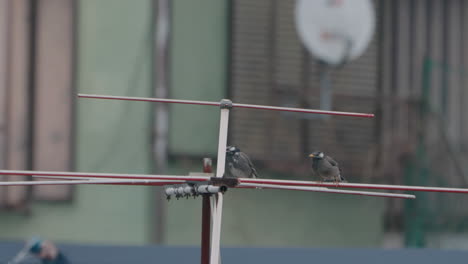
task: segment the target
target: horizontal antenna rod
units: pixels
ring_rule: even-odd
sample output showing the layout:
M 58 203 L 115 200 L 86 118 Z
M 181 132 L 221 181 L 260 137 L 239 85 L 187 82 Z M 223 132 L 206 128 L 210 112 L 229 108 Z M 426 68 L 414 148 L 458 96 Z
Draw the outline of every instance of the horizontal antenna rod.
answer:
M 302 191 L 321 192 L 325 193 L 344 194 L 358 195 L 367 196 L 380 197 L 395 198 L 412 199 L 416 199 L 415 195 L 405 194 L 386 193 L 380 192 L 355 191 L 348 190 L 330 189 L 323 187 L 317 187 L 295 186 L 287 186 L 268 184 L 261 184 L 241 183 L 239 186 L 240 188 L 247 187 L 253 188 L 272 189 L 296 190 Z
M 93 178 L 116 179 L 131 179 L 154 180 L 164 180 L 177 182 L 182 181 L 193 181 L 197 182 L 210 180 L 210 176 L 189 176 L 167 175 L 159 175 L 137 174 L 128 174 L 106 173 L 98 173 L 76 172 L 68 172 L 46 171 L 39 171 L 17 170 L 0 170 L 0 175 L 15 175 L 17 176 L 21 175 L 32 176 L 46 176 L 49 178 L 53 178 L 55 175 L 58 178 L 68 177 L 87 178 Z
M 349 112 L 333 111 L 319 110 L 299 108 L 281 107 L 260 105 L 246 104 L 234 103 L 231 106 L 240 108 L 257 109 L 279 111 L 293 112 L 313 114 L 321 114 L 330 115 L 345 116 L 358 117 L 373 118 L 375 114 L 363 113 Z M 83 98 L 103 99 L 118 100 L 135 101 L 156 102 L 165 103 L 188 104 L 197 105 L 220 106 L 220 102 L 203 101 L 187 100 L 167 99 L 157 98 L 137 97 L 115 96 L 106 95 L 84 94 L 78 94 L 78 97 Z
M 241 184 L 247 183 L 264 184 L 269 184 L 283 186 L 305 186 L 328 187 L 340 187 L 347 188 L 370 189 L 384 190 L 405 191 L 416 191 L 433 192 L 456 193 L 468 193 L 468 189 L 462 188 L 452 188 L 421 186 L 392 185 L 374 184 L 347 183 L 322 182 L 310 181 L 279 180 L 261 179 L 256 179 L 240 178 L 239 180 Z
M 241 185 L 246 183 L 257 184 L 269 184 L 279 186 L 293 186 L 326 187 L 335 187 L 352 188 L 385 190 L 404 191 L 420 191 L 433 192 L 456 193 L 468 193 L 468 189 L 464 188 L 453 188 L 421 186 L 390 185 L 376 184 L 343 183 L 308 181 L 262 179 L 239 178 L 239 182 Z M 68 177 L 87 178 L 127 179 L 162 180 L 175 181 L 173 182 L 184 181 L 191 181 L 195 182 L 208 181 L 212 177 L 206 176 L 190 176 L 168 175 L 129 174 L 103 173 L 81 172 L 65 172 L 43 171 L 6 170 L 0 170 L 0 175 L 18 175 L 41 176 L 47 176 L 51 178 L 55 176 L 58 178 Z
M 98 179 L 94 180 L 88 179 L 86 180 L 64 180 L 42 181 L 14 181 L 0 182 L 0 186 L 22 186 L 45 185 L 66 185 L 89 184 L 97 184 L 126 185 L 164 185 L 169 183 L 171 184 L 178 183 L 182 182 L 178 182 L 163 180 L 147 180 L 115 179 Z

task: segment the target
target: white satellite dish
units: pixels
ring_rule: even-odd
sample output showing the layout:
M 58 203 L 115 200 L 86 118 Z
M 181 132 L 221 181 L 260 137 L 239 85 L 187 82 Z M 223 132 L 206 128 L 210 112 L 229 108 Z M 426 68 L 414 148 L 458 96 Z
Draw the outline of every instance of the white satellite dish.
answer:
M 370 0 L 297 0 L 296 5 L 296 24 L 299 36 L 307 49 L 315 56 L 328 64 L 337 65 L 356 58 L 362 55 L 372 38 L 375 25 L 375 16 L 373 7 Z

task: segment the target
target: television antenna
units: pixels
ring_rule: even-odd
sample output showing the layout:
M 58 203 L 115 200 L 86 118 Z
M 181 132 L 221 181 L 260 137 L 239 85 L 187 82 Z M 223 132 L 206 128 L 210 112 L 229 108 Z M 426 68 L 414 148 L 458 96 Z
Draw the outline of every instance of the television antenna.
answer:
M 177 198 L 191 196 L 208 195 L 211 200 L 211 211 L 204 202 L 202 212 L 202 238 L 212 235 L 210 240 L 202 239 L 202 264 L 220 264 L 220 247 L 221 225 L 224 193 L 230 188 L 259 189 L 276 189 L 344 194 L 405 199 L 416 199 L 415 195 L 409 194 L 346 190 L 342 190 L 337 188 L 364 189 L 404 191 L 417 191 L 455 193 L 468 193 L 468 189 L 394 185 L 365 184 L 353 183 L 341 183 L 309 181 L 239 178 L 224 178 L 225 161 L 229 115 L 231 108 L 243 108 L 261 110 L 295 112 L 313 114 L 338 115 L 342 116 L 372 118 L 374 114 L 281 107 L 234 103 L 230 100 L 224 99 L 219 102 L 169 99 L 156 98 L 79 94 L 80 98 L 87 98 L 167 103 L 215 106 L 220 108 L 220 120 L 217 159 L 217 170 L 215 174 L 209 173 L 186 175 L 163 175 L 73 172 L 35 171 L 13 170 L 0 170 L 0 175 L 13 175 L 30 176 L 56 180 L 0 182 L 0 186 L 35 185 L 94 184 L 103 184 L 157 186 L 167 186 L 166 195 Z M 203 253 L 209 250 L 209 256 Z M 210 220 L 213 222 L 210 229 Z

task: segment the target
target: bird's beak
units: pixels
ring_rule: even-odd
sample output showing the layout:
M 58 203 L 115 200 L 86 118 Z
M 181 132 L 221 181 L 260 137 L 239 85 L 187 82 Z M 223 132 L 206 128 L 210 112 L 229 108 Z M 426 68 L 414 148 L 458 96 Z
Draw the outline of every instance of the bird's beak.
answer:
M 316 156 L 314 154 L 310 154 L 309 157 L 312 158 Z

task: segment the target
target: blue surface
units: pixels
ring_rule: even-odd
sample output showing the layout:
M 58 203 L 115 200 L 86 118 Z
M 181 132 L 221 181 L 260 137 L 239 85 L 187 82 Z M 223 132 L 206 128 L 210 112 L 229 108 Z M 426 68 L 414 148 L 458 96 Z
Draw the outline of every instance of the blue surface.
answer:
M 430 264 L 449 263 L 468 263 L 468 251 L 441 250 L 429 249 L 410 249 L 394 250 L 372 249 L 320 249 L 298 248 L 222 248 L 222 264 L 234 264 L 241 263 L 245 264 L 272 263 L 312 263 L 329 264 L 358 263 L 362 264 L 369 263 L 389 264 L 418 263 Z M 191 247 L 128 246 L 104 246 L 60 244 L 59 247 L 73 264 L 89 264 L 96 263 L 103 264 L 136 263 L 200 263 L 199 248 Z M 5 263 L 23 247 L 21 242 L 0 242 L 0 263 Z

